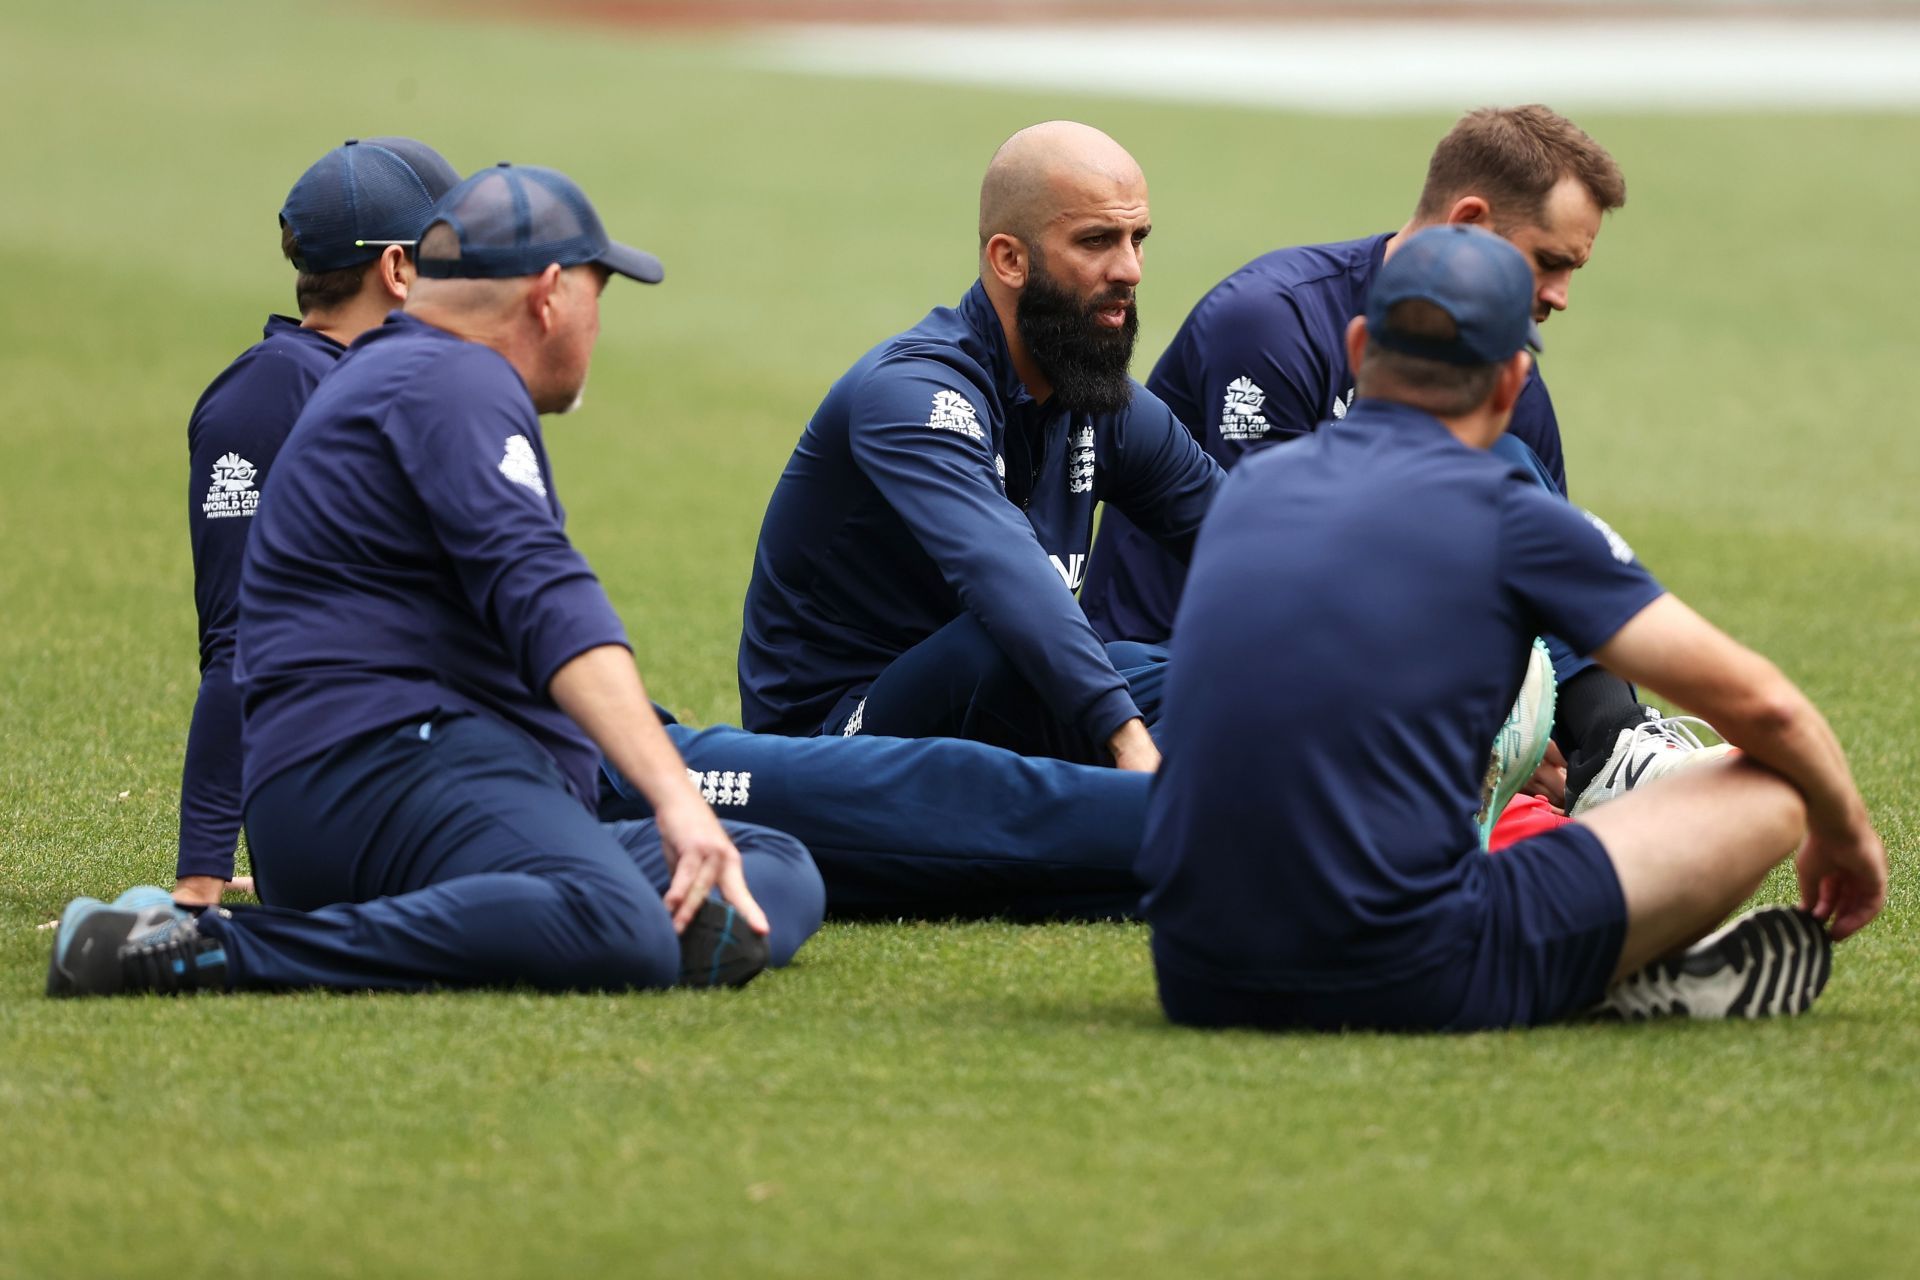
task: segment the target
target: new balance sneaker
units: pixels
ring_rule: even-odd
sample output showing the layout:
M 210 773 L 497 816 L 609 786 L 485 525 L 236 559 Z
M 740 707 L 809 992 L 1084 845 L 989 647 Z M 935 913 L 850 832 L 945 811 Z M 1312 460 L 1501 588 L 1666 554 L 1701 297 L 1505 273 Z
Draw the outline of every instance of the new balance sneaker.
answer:
M 681 967 L 678 985 L 694 987 L 743 986 L 767 967 L 771 954 L 766 939 L 749 928 L 731 905 L 710 900 L 702 904 L 680 937 Z
M 1666 1016 L 1684 1016 L 1699 1019 L 1754 1018 L 1804 1013 L 1825 987 L 1831 972 L 1832 942 L 1824 926 L 1798 907 L 1766 906 L 1748 912 L 1679 955 L 1660 960 L 1616 983 L 1592 1012 L 1595 1017 L 1635 1020 Z
M 1576 819 L 1593 808 L 1649 782 L 1729 756 L 1736 750 L 1729 744 L 1704 745 L 1694 727 L 1712 732 L 1707 722 L 1691 716 L 1662 717 L 1651 713 L 1645 721 L 1620 731 L 1613 749 L 1594 777 L 1579 793 L 1568 814 Z
M 74 899 L 63 912 L 55 936 L 45 991 L 50 998 L 147 992 L 170 994 L 226 986 L 225 949 L 215 940 L 200 933 L 193 913 L 175 904 L 165 890 L 149 885 L 125 892 L 111 905 L 89 897 Z
M 1543 642 L 1535 638 L 1518 696 L 1507 718 L 1496 735 L 1482 789 L 1482 805 L 1476 817 L 1480 830 L 1483 851 L 1488 848 L 1492 830 L 1505 808 L 1542 763 L 1549 743 L 1557 697 L 1557 685 L 1550 656 Z

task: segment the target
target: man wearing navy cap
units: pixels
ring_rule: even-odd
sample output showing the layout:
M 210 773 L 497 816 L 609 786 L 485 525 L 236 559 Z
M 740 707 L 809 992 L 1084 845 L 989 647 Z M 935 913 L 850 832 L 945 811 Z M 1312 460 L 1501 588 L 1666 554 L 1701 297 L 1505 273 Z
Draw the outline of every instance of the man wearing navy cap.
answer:
M 1864 927 L 1885 904 L 1886 858 L 1832 731 L 1805 697 L 1773 667 L 1662 591 L 1619 536 L 1488 451 L 1507 425 L 1531 371 L 1533 278 L 1521 253 L 1486 231 L 1449 226 L 1417 232 L 1381 270 L 1345 341 L 1358 396 L 1342 421 L 1242 461 L 1225 486 L 1202 536 L 1179 612 L 1163 730 L 1167 759 L 1151 798 L 1140 864 L 1162 1003 L 1173 1021 L 1199 1026 L 1464 1030 L 1545 1023 L 1602 1006 L 1616 1015 L 1759 1016 L 1803 1011 L 1827 981 L 1830 942 Z M 1513 700 L 1535 634 L 1552 631 L 1612 670 L 1711 716 L 1746 755 L 1684 772 L 1493 856 L 1481 852 L 1474 818 L 1487 745 Z M 1801 907 L 1765 907 L 1700 940 L 1797 846 Z M 1217 675 L 1250 649 L 1265 660 L 1225 681 Z
M 567 539 L 537 416 L 577 402 L 598 331 L 599 294 L 612 273 L 655 283 L 662 269 L 653 256 L 610 241 L 579 187 L 553 170 L 500 166 L 461 182 L 436 205 L 415 257 L 419 274 L 404 311 L 364 337 L 312 396 L 284 447 L 245 553 L 237 670 L 245 696 L 243 793 L 262 907 L 189 911 L 137 889 L 111 905 L 80 898 L 64 911 L 49 967 L 49 994 L 326 987 L 361 990 L 520 984 L 554 990 L 736 984 L 790 958 L 821 920 L 821 879 L 798 841 L 757 827 L 720 823 L 695 790 L 646 699 L 620 624 L 591 570 Z M 651 803 L 652 820 L 602 825 L 593 814 L 601 754 Z
M 280 448 L 311 392 L 355 339 L 376 326 L 405 298 L 414 274 L 412 248 L 436 200 L 460 181 L 452 167 L 433 149 L 412 139 L 387 137 L 349 141 L 324 155 L 297 180 L 280 213 L 282 253 L 296 269 L 295 292 L 300 319 L 271 315 L 261 340 L 240 355 L 204 392 L 190 417 L 188 507 L 199 624 L 201 679 L 189 733 L 183 772 L 175 897 L 184 903 L 214 903 L 233 873 L 236 842 L 241 825 L 241 705 L 232 673 L 242 557 L 260 494 Z
M 1158 399 L 1127 377 L 1137 319 L 1134 297 L 1150 222 L 1144 175 L 1115 140 L 1083 124 L 1053 120 L 1018 132 L 996 152 L 981 185 L 978 280 L 955 309 L 942 308 L 862 357 L 826 394 L 774 490 L 761 530 L 745 606 L 738 664 L 744 727 L 760 733 L 970 738 L 1028 753 L 1151 772 L 1158 762 L 1144 705 L 1159 656 L 1136 646 L 1103 647 L 1075 603 L 1099 501 L 1126 510 L 1177 556 L 1185 556 L 1221 474 Z
M 1196 304 L 1146 381 L 1221 465 L 1230 469 L 1247 453 L 1303 435 L 1347 413 L 1355 379 L 1344 352 L 1344 333 L 1377 273 L 1411 234 L 1431 225 L 1474 225 L 1493 230 L 1521 249 L 1534 273 L 1533 314 L 1538 322 L 1567 307 L 1573 275 L 1587 263 L 1606 213 L 1625 205 L 1626 180 L 1609 152 L 1570 120 L 1543 105 L 1475 109 L 1466 115 L 1436 144 L 1413 216 L 1400 230 L 1351 241 L 1286 248 L 1262 255 L 1226 278 Z M 1554 669 L 1559 681 L 1554 735 L 1570 768 L 1542 771 L 1539 790 L 1577 814 L 1636 785 L 1724 754 L 1724 747 L 1702 749 L 1690 723 L 1643 706 L 1627 683 L 1553 642 Z M 1107 641 L 1167 642 L 1186 571 L 1123 517 L 1108 514 L 1089 559 L 1081 602 L 1096 632 Z M 1567 493 L 1560 429 L 1551 398 L 1537 368 L 1530 373 L 1498 450 L 1530 466 L 1543 484 Z

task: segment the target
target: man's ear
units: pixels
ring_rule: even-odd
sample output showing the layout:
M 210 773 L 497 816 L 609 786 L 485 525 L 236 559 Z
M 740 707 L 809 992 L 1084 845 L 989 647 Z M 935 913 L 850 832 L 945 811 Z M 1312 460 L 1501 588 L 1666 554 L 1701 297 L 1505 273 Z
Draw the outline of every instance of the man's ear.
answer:
M 1017 237 L 1003 232 L 990 237 L 983 251 L 984 268 L 1009 289 L 1016 290 L 1024 288 L 1030 268 L 1031 254 L 1027 245 Z
M 378 263 L 377 275 L 382 289 L 389 297 L 397 302 L 404 302 L 417 272 L 412 261 L 402 246 L 390 245 L 384 248 Z
M 1495 385 L 1491 406 L 1496 413 L 1504 415 L 1511 412 L 1524 388 L 1533 364 L 1532 354 L 1523 349 L 1504 362 Z
M 1349 367 L 1357 381 L 1360 374 L 1367 340 L 1366 321 L 1364 315 L 1356 315 L 1348 324 L 1345 336 Z
M 527 305 L 534 320 L 543 336 L 552 331 L 558 321 L 558 296 L 563 267 L 553 262 L 534 278 L 527 294 Z
M 1491 229 L 1492 222 L 1490 205 L 1484 198 L 1477 195 L 1466 195 L 1457 199 L 1449 209 L 1445 221 L 1449 224 L 1473 225 Z

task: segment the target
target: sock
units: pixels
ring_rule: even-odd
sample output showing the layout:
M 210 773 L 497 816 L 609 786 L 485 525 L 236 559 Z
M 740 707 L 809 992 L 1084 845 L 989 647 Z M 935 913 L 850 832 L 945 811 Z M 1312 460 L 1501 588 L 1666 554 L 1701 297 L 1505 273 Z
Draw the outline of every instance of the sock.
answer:
M 1617 711 L 1613 719 L 1603 723 L 1595 733 L 1592 745 L 1577 754 L 1569 756 L 1566 795 L 1566 805 L 1569 812 L 1587 786 L 1597 779 L 1610 758 L 1619 734 L 1659 715 L 1656 709 L 1634 702 Z
M 1597 752 L 1603 758 L 1612 750 L 1619 728 L 1639 722 L 1646 714 L 1630 684 L 1602 668 L 1590 667 L 1560 686 L 1557 692 L 1554 735 L 1571 765 L 1575 759 Z

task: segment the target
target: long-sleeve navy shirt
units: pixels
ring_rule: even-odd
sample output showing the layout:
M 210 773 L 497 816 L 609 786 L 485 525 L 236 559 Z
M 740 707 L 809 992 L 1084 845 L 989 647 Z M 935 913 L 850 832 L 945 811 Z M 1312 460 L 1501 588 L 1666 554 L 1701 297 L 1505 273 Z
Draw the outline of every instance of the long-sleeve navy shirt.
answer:
M 232 673 L 243 555 L 263 485 L 281 447 L 310 394 L 346 350 L 339 343 L 287 316 L 269 318 L 261 340 L 245 351 L 203 392 L 189 420 L 188 514 L 198 618 L 201 679 L 188 736 L 182 779 L 177 875 L 231 877 L 241 819 L 241 703 Z
M 443 710 L 488 714 L 523 731 L 552 756 L 583 806 L 595 802 L 598 754 L 588 737 L 551 701 L 547 684 L 561 665 L 590 648 L 627 639 L 598 581 L 566 535 L 534 405 L 517 373 L 502 356 L 398 312 L 362 338 L 312 396 L 284 446 L 248 545 L 242 581 L 238 670 L 245 698 L 245 788 L 248 795 L 277 773 L 355 735 Z
M 1083 576 L 1098 501 L 1109 501 L 1183 559 L 1223 474 L 1161 400 L 1136 384 L 1129 408 L 1109 414 L 1072 413 L 1031 399 L 1013 366 L 1001 323 L 977 282 L 955 309 L 937 308 L 918 325 L 870 350 L 830 390 L 806 429 L 773 494 L 761 530 L 745 606 L 738 665 L 743 723 L 749 730 L 794 735 L 818 733 L 834 709 L 865 689 L 891 661 L 966 611 L 972 613 L 1059 720 L 1102 740 L 1139 712 L 1072 596 Z
M 1207 453 L 1229 470 L 1247 452 L 1307 434 L 1324 422 L 1343 418 L 1354 397 L 1354 376 L 1346 360 L 1345 332 L 1350 319 L 1361 312 L 1392 235 L 1382 234 L 1352 241 L 1281 249 L 1257 258 L 1221 282 L 1197 303 L 1152 371 L 1147 384 L 1194 433 Z M 1096 631 L 1106 640 L 1166 641 L 1187 571 L 1130 522 L 1110 514 L 1103 523 L 1080 599 Z M 1531 448 L 1563 494 L 1567 489 L 1560 433 L 1550 397 L 1536 367 L 1522 391 L 1507 434 Z

